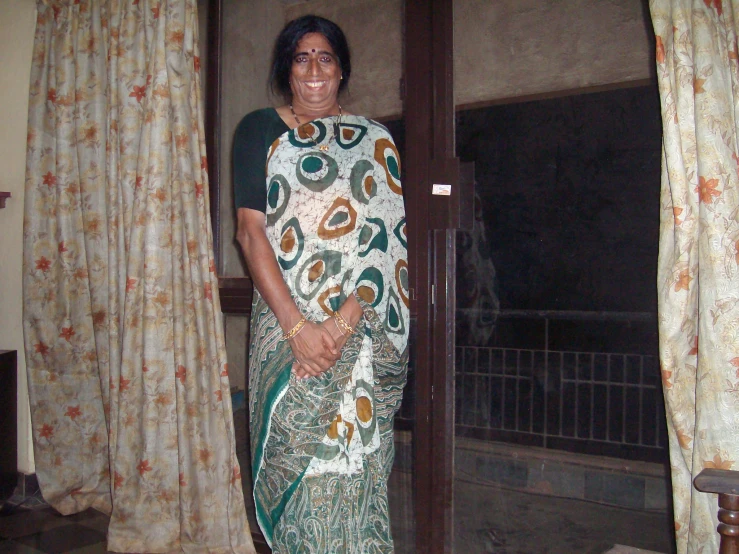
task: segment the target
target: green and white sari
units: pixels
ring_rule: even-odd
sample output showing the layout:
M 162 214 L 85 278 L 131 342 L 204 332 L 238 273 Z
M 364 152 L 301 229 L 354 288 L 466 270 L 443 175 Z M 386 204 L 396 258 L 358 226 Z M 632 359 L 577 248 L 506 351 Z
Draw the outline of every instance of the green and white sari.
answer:
M 275 553 L 338 553 L 393 552 L 386 487 L 394 456 L 392 427 L 406 381 L 409 314 L 407 244 L 398 152 L 385 127 L 359 116 L 320 118 L 283 134 L 271 145 L 267 160 L 267 234 L 287 284 L 301 312 L 312 321 L 321 322 L 339 308 L 350 294 L 356 294 L 365 315 L 344 347 L 340 361 L 320 377 L 300 381 L 290 372 L 294 358 L 272 311 L 256 291 L 252 311 L 249 389 L 254 491 L 258 523 Z

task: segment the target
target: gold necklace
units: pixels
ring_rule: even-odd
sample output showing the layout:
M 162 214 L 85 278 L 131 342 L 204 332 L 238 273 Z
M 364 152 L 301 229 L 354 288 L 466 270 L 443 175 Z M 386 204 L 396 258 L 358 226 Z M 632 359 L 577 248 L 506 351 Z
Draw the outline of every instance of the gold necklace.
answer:
M 338 135 L 341 122 L 342 114 L 342 109 L 340 103 L 338 106 L 339 109 L 338 120 L 334 122 L 333 127 L 334 133 L 332 137 L 326 143 L 319 146 L 315 139 L 311 138 L 314 147 L 318 147 L 322 152 L 327 152 L 329 149 L 329 145 L 331 141 Z M 289 106 L 292 114 L 299 128 L 302 124 L 298 117 L 293 108 L 292 104 L 291 102 Z

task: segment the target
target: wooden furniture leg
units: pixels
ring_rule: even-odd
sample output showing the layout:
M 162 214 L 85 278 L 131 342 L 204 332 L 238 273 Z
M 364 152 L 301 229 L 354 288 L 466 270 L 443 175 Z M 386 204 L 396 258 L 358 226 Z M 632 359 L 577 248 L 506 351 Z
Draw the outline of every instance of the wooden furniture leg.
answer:
M 718 502 L 719 506 L 718 517 L 719 522 L 717 530 L 721 537 L 719 554 L 739 554 L 739 471 L 712 469 L 704 469 L 694 480 L 694 486 L 698 491 L 718 494 Z

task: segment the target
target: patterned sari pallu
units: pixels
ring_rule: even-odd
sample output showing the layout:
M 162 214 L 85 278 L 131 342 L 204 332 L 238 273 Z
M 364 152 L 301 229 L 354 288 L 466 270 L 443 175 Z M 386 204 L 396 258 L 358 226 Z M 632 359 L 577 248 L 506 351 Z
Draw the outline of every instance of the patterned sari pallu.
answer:
M 270 147 L 267 162 L 267 234 L 287 284 L 300 310 L 310 321 L 323 322 L 354 292 L 365 315 L 344 347 L 340 360 L 321 377 L 300 381 L 290 372 L 294 357 L 274 314 L 256 292 L 251 325 L 250 384 L 250 407 L 255 501 L 259 525 L 275 553 L 314 553 L 393 552 L 387 497 L 387 484 L 394 456 L 392 426 L 406 380 L 409 315 L 407 248 L 398 152 L 385 128 L 361 116 L 318 119 L 283 134 Z

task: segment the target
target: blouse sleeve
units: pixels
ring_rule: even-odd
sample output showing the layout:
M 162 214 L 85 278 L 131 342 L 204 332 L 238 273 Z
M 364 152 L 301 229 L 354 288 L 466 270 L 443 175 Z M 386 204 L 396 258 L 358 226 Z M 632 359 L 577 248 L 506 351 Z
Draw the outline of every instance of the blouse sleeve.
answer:
M 260 211 L 264 213 L 266 209 L 267 194 L 266 187 L 266 164 L 267 148 L 265 144 L 265 131 L 267 126 L 262 121 L 261 113 L 257 111 L 251 113 L 244 117 L 237 127 L 234 137 L 233 148 L 233 168 L 234 200 L 236 208 L 248 208 Z

